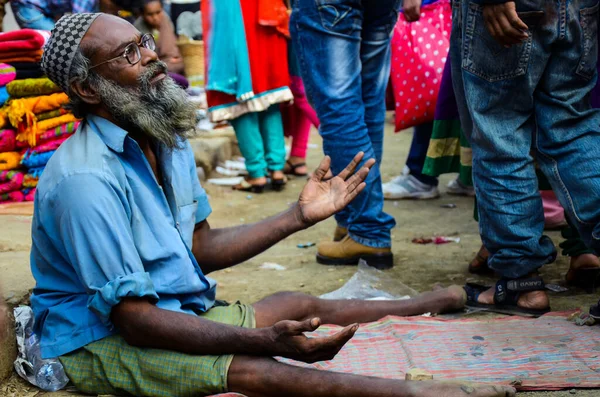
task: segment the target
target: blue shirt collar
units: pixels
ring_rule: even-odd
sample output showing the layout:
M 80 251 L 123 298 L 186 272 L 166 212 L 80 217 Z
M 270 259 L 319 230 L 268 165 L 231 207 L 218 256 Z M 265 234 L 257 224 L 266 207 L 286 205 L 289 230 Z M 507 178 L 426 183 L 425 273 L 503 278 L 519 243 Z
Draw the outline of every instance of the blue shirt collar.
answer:
M 101 139 L 108 147 L 116 152 L 121 153 L 124 151 L 124 141 L 128 134 L 128 132 L 106 119 L 96 115 L 86 115 L 86 121 L 90 124 Z

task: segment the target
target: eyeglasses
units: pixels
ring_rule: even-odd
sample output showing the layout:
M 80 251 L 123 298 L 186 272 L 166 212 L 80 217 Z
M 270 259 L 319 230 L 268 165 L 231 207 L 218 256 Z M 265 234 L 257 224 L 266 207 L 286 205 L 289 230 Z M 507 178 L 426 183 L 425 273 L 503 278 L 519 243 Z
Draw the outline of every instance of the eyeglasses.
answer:
M 125 58 L 129 64 L 134 65 L 138 63 L 141 59 L 140 46 L 150 50 L 155 51 L 156 45 L 154 38 L 151 34 L 144 34 L 138 43 L 134 42 L 130 43 L 125 49 L 122 54 L 118 56 L 113 58 L 90 67 L 87 69 L 89 70 L 118 59 Z

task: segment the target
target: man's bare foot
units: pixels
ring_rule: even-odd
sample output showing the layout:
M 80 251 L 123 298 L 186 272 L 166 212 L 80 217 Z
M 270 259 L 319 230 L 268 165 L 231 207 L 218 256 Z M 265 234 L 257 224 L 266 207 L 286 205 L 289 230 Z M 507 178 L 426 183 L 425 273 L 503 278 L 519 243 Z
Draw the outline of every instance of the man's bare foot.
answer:
M 522 292 L 517 302 L 517 306 L 526 309 L 538 309 L 542 310 L 549 307 L 549 300 L 548 296 L 545 291 L 533 291 L 529 292 Z M 478 298 L 478 302 L 483 304 L 494 305 L 494 296 L 495 288 L 490 288 L 480 294 Z
M 511 397 L 516 395 L 516 391 L 513 387 L 495 386 L 471 385 L 466 384 L 429 381 L 406 381 L 410 397 L 499 397 Z
M 417 299 L 422 299 L 433 302 L 430 309 L 428 304 L 427 306 L 432 313 L 440 313 L 451 312 L 463 309 L 465 306 L 467 300 L 467 296 L 465 291 L 462 287 L 455 285 L 445 288 L 439 285 L 435 285 L 432 292 L 427 292 L 418 296 Z

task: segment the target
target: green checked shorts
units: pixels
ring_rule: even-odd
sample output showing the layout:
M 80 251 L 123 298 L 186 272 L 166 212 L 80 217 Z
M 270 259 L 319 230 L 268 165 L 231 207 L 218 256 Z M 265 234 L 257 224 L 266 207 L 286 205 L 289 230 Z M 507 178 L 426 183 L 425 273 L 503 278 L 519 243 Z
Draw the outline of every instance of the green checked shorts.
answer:
M 212 356 L 197 356 L 166 350 L 133 347 L 127 344 L 121 336 L 114 335 L 89 344 L 60 358 L 67 374 L 73 385 L 81 392 L 96 395 L 108 394 L 163 397 L 170 396 L 202 396 L 227 392 L 227 374 L 234 355 Z M 199 316 L 211 321 L 248 328 L 255 328 L 255 315 L 253 306 L 238 303 L 227 306 L 216 306 Z

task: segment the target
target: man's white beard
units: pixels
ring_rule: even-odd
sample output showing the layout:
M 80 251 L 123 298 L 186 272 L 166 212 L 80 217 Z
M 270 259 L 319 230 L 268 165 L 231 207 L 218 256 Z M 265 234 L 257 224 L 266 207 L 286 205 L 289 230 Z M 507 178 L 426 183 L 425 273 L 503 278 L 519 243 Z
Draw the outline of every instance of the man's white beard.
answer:
M 95 82 L 95 86 L 103 103 L 108 109 L 117 122 L 128 128 L 133 128 L 171 149 L 180 148 L 185 140 L 196 133 L 197 118 L 195 105 L 187 99 L 187 94 L 168 76 L 154 85 L 150 85 L 150 81 L 162 67 L 162 62 L 153 67 L 149 66 L 146 72 L 139 79 L 139 88 L 123 87 L 108 79 L 98 76 Z

